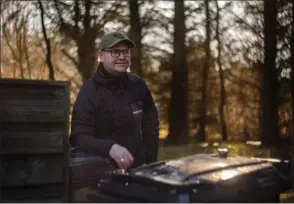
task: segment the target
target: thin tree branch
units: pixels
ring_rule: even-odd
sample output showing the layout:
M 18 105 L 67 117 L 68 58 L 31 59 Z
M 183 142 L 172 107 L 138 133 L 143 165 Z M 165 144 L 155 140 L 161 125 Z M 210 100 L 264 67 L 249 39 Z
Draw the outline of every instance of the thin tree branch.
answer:
M 107 21 L 113 17 L 114 17 L 119 7 L 120 5 L 121 7 L 121 3 L 120 2 L 116 2 L 110 9 L 106 11 L 102 18 L 100 18 L 100 19 L 96 25 L 97 25 L 96 28 L 96 29 L 100 30 L 105 24 L 106 22 L 107 24 Z
M 19 26 L 18 24 L 17 26 L 17 22 L 15 22 L 16 27 L 15 32 L 16 30 L 16 42 L 18 53 L 18 60 L 20 71 L 20 75 L 22 79 L 24 78 L 23 61 L 23 53 L 22 55 L 23 51 L 22 46 L 23 42 L 22 39 L 22 35 L 21 30 L 23 26 L 23 17 L 22 15 L 20 22 Z
M 69 59 L 70 59 L 75 66 L 78 67 L 79 64 L 77 60 L 64 49 L 61 50 L 64 55 Z
M 241 22 L 241 23 L 251 30 L 254 34 L 258 35 L 261 39 L 265 39 L 264 38 L 261 34 L 256 31 L 254 27 L 251 27 L 253 26 L 249 24 L 251 23 L 249 23 L 244 19 L 240 17 L 235 13 L 231 10 L 227 8 L 225 8 L 223 9 L 233 15 L 237 18 L 237 21 Z
M 60 25 L 60 31 L 69 35 L 75 42 L 79 42 L 80 36 L 80 32 L 76 32 L 75 27 L 77 26 L 73 26 L 65 22 L 62 16 L 60 8 L 58 2 L 58 0 L 54 0 L 55 6 L 56 9 L 59 17 Z
M 71 81 L 71 83 L 77 87 L 77 88 L 81 86 L 81 83 L 80 83 L 75 79 L 76 75 L 70 76 L 68 76 L 66 72 L 61 68 L 59 67 L 61 66 L 56 65 L 56 68 L 58 72 L 67 78 L 67 80 Z M 77 90 L 74 91 L 76 95 L 78 92 Z
M 79 0 L 75 0 L 74 11 L 75 9 L 75 15 L 74 19 L 75 23 L 75 30 L 76 32 L 80 32 L 78 23 L 81 17 L 79 5 Z
M 196 13 L 202 10 L 203 10 L 203 5 L 200 5 L 200 6 L 194 9 L 192 9 L 188 10 L 188 12 L 185 16 L 186 18 L 190 16 L 191 14 Z
M 89 29 L 90 27 L 91 16 L 90 18 L 91 1 L 89 0 L 85 0 L 84 2 L 85 10 L 85 14 L 83 19 L 83 23 L 85 30 Z
M 258 91 L 262 91 L 262 88 L 259 86 L 251 82 L 244 79 L 238 79 L 241 78 L 237 76 L 232 73 L 231 73 L 228 69 L 226 73 L 227 77 L 227 81 L 228 80 L 233 83 L 236 84 L 240 85 L 241 86 L 247 85 L 254 89 L 257 89 Z
M 15 61 L 18 61 L 18 59 L 14 49 L 13 50 L 13 46 L 11 45 L 9 40 L 7 39 L 9 38 L 7 32 L 6 27 L 6 23 L 3 27 L 3 33 L 4 39 L 10 50 L 13 57 Z

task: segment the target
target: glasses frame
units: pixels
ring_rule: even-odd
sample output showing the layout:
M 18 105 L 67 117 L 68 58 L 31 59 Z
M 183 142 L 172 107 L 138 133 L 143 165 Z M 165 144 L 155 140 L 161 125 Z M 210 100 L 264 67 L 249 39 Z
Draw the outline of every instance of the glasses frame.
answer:
M 118 57 L 122 54 L 125 58 L 127 58 L 131 56 L 131 49 L 122 50 L 116 49 L 105 49 L 101 51 L 105 52 L 109 52 L 112 57 L 115 58 L 120 58 Z M 118 56 L 117 53 L 113 52 L 116 51 L 118 52 Z

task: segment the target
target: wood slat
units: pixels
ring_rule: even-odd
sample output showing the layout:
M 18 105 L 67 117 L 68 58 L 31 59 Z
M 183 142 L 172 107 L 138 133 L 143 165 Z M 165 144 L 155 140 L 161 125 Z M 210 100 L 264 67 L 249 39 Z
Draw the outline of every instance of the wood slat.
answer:
M 3 202 L 2 199 L 3 201 L 2 196 L 2 176 L 0 173 L 0 202 Z M 2 147 L 2 128 L 3 130 L 2 125 L 2 124 L 0 124 L 0 147 Z M 2 148 L 0 150 L 0 168 L 1 170 L 2 162 Z
M 2 188 L 3 196 L 2 202 L 24 202 L 28 203 L 33 202 L 59 202 L 59 203 L 63 201 L 64 188 L 62 183 L 58 183 L 60 184 L 40 185 L 28 187 L 8 188 Z
M 65 100 L 66 95 L 65 93 L 65 89 L 60 87 L 58 89 L 54 89 L 54 87 L 50 87 L 46 89 L 43 89 L 39 87 L 30 87 L 22 86 L 24 87 L 19 87 L 13 88 L 15 87 L 0 88 L 0 93 L 2 97 L 2 100 L 34 100 L 32 99 L 39 100 L 52 101 L 61 99 Z
M 8 157 L 4 156 L 2 157 L 1 174 L 1 179 L 2 187 L 25 186 L 29 187 L 31 185 L 49 184 L 60 183 L 64 181 L 64 155 L 36 155 L 34 156 L 28 156 Z
M 1 135 L 2 141 L 1 149 L 2 155 L 13 155 L 20 154 L 18 155 L 27 154 L 43 154 L 60 153 L 64 153 L 66 147 L 68 142 L 68 130 L 65 129 L 64 124 L 60 123 L 21 123 L 17 124 L 13 123 L 2 123 Z
M 41 100 L 24 100 L 26 101 L 18 100 L 0 100 L 0 122 L 57 122 L 64 122 L 65 120 L 66 107 L 64 104 L 64 100 L 49 101 Z
M 45 132 L 45 129 L 44 132 L 8 132 L 4 133 L 2 138 L 3 142 L 2 149 L 2 154 L 6 155 L 19 154 L 38 154 L 45 153 L 43 154 L 56 153 L 63 153 L 64 149 L 63 150 L 64 144 L 64 133 L 62 130 L 58 131 Z
M 20 87 L 25 86 L 40 87 L 44 88 L 51 87 L 67 87 L 71 84 L 70 83 L 69 81 L 62 81 L 44 80 L 39 80 L 33 79 L 35 80 L 27 79 L 23 79 L 5 78 L 1 78 L 0 81 L 0 87 Z

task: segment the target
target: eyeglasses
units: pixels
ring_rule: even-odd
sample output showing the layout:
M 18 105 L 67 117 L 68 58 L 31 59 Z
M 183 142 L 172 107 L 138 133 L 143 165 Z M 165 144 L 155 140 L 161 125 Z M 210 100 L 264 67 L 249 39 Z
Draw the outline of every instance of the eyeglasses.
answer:
M 120 55 L 122 53 L 124 57 L 130 57 L 130 49 L 121 50 L 117 49 L 112 49 L 106 50 L 106 49 L 102 51 L 106 52 L 110 52 L 111 56 L 114 58 L 118 58 Z

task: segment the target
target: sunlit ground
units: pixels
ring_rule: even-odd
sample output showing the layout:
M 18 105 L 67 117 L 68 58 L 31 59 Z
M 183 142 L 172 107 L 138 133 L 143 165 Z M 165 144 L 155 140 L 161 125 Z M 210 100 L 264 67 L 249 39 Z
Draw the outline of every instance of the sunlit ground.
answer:
M 259 141 L 250 141 L 252 142 L 242 143 L 235 142 L 225 143 L 198 143 L 185 145 L 165 146 L 161 145 L 159 152 L 158 160 L 162 161 L 163 160 L 167 160 L 181 157 L 199 153 L 215 153 L 217 148 L 224 147 L 228 148 L 229 152 L 229 156 L 240 156 L 253 157 L 276 158 L 280 158 L 289 159 L 294 165 L 294 146 L 285 147 L 281 148 L 282 147 L 269 148 L 261 147 Z M 281 195 L 281 202 L 290 203 L 294 203 L 294 190 Z M 294 175 L 292 171 L 292 178 L 294 178 Z

